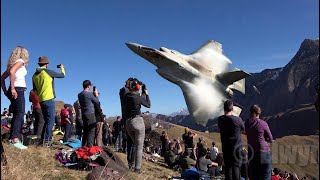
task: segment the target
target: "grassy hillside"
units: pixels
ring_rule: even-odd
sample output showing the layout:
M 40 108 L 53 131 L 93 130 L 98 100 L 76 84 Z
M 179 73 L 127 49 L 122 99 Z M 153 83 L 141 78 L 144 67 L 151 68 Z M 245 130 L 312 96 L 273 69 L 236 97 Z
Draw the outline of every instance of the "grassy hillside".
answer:
M 69 179 L 76 180 L 82 180 L 86 178 L 90 171 L 86 171 L 74 170 L 64 167 L 54 158 L 54 154 L 59 151 L 59 146 L 56 145 L 51 149 L 39 147 L 31 146 L 26 150 L 22 151 L 15 148 L 11 146 L 6 143 L 4 143 L 5 152 L 7 157 L 8 164 L 6 168 L 2 166 L 1 169 L 1 180 L 37 180 L 42 179 L 65 180 Z M 123 179 L 149 180 L 150 179 L 166 179 L 170 175 L 172 176 L 180 174 L 179 173 L 158 165 L 152 162 L 147 161 L 143 161 L 142 169 L 142 173 L 138 174 L 130 172 Z M 126 155 L 122 153 L 118 153 L 118 155 L 127 165 Z
M 21 151 L 5 143 L 4 146 L 6 152 L 8 163 L 8 170 L 6 173 L 2 168 L 1 179 L 5 180 L 14 179 L 26 179 L 30 180 L 37 179 L 54 179 L 58 180 L 73 179 L 77 180 L 84 179 L 89 172 L 85 171 L 72 170 L 61 166 L 59 162 L 53 158 L 55 153 L 59 151 L 60 146 L 55 145 L 54 148 L 50 149 L 39 147 L 29 146 L 28 150 Z M 284 137 L 275 141 L 272 148 L 273 154 L 273 166 L 291 172 L 295 172 L 300 177 L 308 175 L 319 177 L 318 169 L 319 171 L 319 136 L 314 135 L 312 136 L 292 136 Z M 144 179 L 148 180 L 161 179 L 165 179 L 170 175 L 178 175 L 178 173 L 160 165 L 144 160 L 142 167 L 142 174 L 139 175 L 134 173 L 129 172 L 125 177 L 127 179 L 133 179 L 140 180 Z M 198 135 L 198 137 L 202 136 L 207 143 L 207 147 L 209 147 L 212 141 L 215 141 L 220 151 L 221 149 L 220 137 L 219 133 L 205 133 L 195 131 Z M 168 129 L 157 129 L 158 134 L 165 130 L 167 131 L 170 138 L 180 138 L 184 131 L 184 127 L 175 125 Z M 118 153 L 119 157 L 127 164 L 125 154 Z M 243 135 L 244 144 L 246 144 L 246 137 Z

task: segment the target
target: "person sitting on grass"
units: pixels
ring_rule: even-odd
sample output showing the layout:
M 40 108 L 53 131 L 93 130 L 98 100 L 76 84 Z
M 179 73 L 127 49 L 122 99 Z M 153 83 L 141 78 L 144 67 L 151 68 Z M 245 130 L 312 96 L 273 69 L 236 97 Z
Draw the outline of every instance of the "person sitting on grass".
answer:
M 165 162 L 166 162 L 170 169 L 172 169 L 176 163 L 175 164 L 177 156 L 174 152 L 174 143 L 172 142 L 170 142 L 168 148 L 169 149 L 165 152 L 164 157 Z
M 210 159 L 206 159 L 206 157 L 205 159 L 206 153 L 205 151 L 201 151 L 198 158 L 197 163 L 197 167 L 199 174 L 204 175 L 205 175 L 209 174 L 208 167 L 215 167 L 213 171 L 212 170 L 210 171 L 215 172 L 215 170 L 218 166 L 218 163 L 214 162 L 213 163 Z

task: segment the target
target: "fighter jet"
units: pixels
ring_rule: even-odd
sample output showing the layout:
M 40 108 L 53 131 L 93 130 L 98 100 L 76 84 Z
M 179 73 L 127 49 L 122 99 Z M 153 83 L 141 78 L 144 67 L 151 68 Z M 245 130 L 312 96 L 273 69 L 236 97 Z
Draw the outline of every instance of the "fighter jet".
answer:
M 233 89 L 245 94 L 245 78 L 251 75 L 250 74 L 241 70 L 231 66 L 232 62 L 223 54 L 221 44 L 213 40 L 209 40 L 197 50 L 190 54 L 184 54 L 174 50 L 162 47 L 159 50 L 134 43 L 126 43 L 128 48 L 157 67 L 156 72 L 165 79 L 179 86 L 183 92 L 188 109 L 195 122 L 204 126 L 206 125 L 209 119 L 214 119 L 223 114 L 223 102 L 227 99 L 231 99 L 233 95 Z M 235 106 L 233 114 L 238 116 L 241 112 L 241 108 Z

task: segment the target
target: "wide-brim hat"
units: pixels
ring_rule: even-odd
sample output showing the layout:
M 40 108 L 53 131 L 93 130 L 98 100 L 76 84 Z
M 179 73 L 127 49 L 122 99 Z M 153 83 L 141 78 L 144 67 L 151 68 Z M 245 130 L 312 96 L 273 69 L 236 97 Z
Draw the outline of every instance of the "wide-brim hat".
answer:
M 48 57 L 44 56 L 42 56 L 37 59 L 39 60 L 38 64 L 49 64 L 49 62 Z

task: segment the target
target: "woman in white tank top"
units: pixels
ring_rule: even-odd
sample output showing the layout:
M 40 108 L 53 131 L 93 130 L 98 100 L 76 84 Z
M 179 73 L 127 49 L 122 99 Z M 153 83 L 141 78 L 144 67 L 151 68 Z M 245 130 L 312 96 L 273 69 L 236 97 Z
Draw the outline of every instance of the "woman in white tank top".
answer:
M 19 139 L 22 126 L 24 121 L 25 107 L 25 99 L 24 94 L 26 87 L 25 77 L 27 73 L 26 66 L 29 60 L 29 53 L 25 48 L 21 46 L 16 46 L 18 47 L 14 48 L 8 60 L 7 65 L 7 70 L 2 74 L 1 79 L 1 87 L 5 95 L 7 96 L 11 103 L 11 112 L 13 113 L 13 117 L 11 122 L 10 141 L 13 146 L 20 149 L 27 149 L 27 147 L 23 145 Z M 8 90 L 6 86 L 5 81 L 9 76 L 10 84 Z

